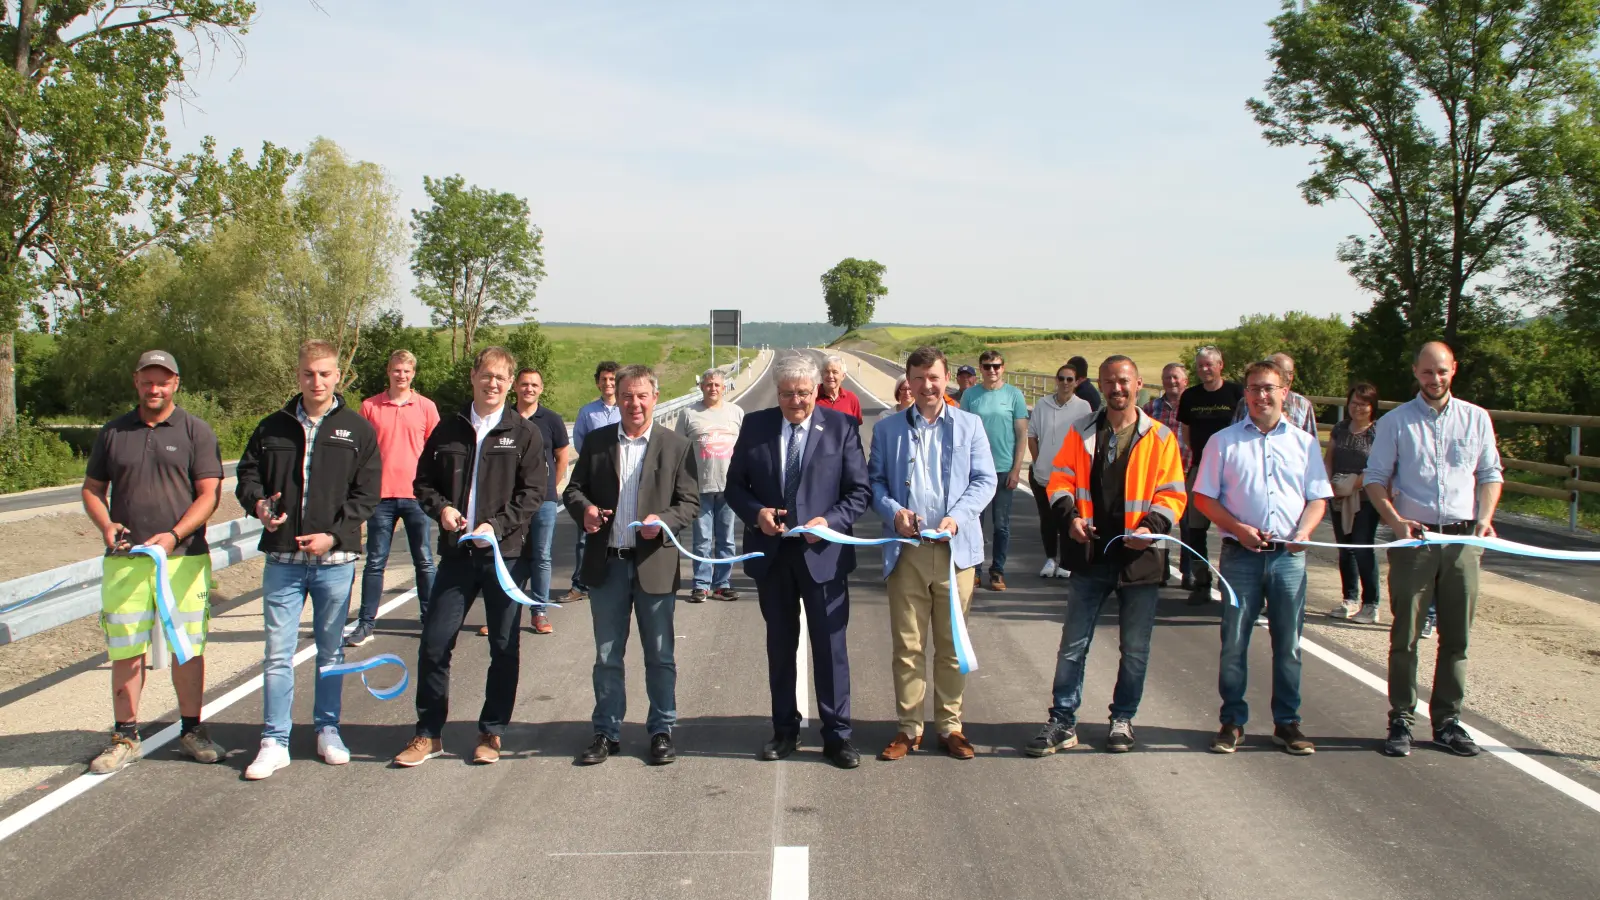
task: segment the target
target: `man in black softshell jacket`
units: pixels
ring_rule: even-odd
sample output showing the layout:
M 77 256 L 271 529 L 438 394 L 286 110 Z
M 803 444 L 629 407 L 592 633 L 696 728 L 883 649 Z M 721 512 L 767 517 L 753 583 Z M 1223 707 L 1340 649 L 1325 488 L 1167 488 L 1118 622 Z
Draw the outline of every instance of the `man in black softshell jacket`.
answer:
M 263 612 L 265 637 L 264 728 L 259 754 L 244 773 L 247 780 L 262 780 L 288 765 L 294 687 L 293 658 L 305 598 L 312 601 L 318 667 L 342 663 L 343 625 L 349 605 L 356 561 L 362 549 L 361 527 L 377 506 L 381 492 L 381 459 L 373 426 L 335 392 L 341 376 L 336 348 L 327 341 L 311 340 L 302 345 L 296 370 L 301 393 L 259 423 L 238 463 L 236 495 L 242 507 L 261 520 L 264 528 L 258 547 L 267 555 L 263 572 Z M 350 759 L 339 733 L 342 678 L 316 678 L 313 717 L 319 755 L 329 764 L 342 765 Z
M 478 724 L 480 735 L 472 762 L 486 764 L 498 761 L 502 737 L 512 714 L 519 674 L 520 605 L 503 590 L 495 561 L 496 545 L 503 561 L 518 559 L 533 515 L 543 503 L 548 471 L 540 430 L 505 404 L 518 363 L 504 348 L 489 347 L 477 354 L 472 372 L 473 401 L 456 414 L 443 417 L 428 439 L 419 460 L 414 490 L 422 509 L 440 524 L 439 561 L 431 604 L 424 622 L 417 674 L 416 703 L 418 718 L 415 736 L 393 762 L 398 767 L 413 767 L 443 753 L 442 730 L 447 720 L 451 653 L 466 613 L 481 591 L 484 599 L 491 657 Z M 468 533 L 475 539 L 460 543 Z

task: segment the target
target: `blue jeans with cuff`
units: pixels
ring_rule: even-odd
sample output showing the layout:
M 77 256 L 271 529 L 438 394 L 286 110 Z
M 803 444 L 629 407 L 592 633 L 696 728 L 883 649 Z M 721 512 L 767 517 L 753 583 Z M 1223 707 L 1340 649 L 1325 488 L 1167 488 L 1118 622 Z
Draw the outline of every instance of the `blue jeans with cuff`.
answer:
M 264 713 L 263 736 L 287 746 L 291 729 L 295 680 L 293 662 L 303 608 L 308 594 L 313 608 L 313 632 L 317 649 L 316 668 L 343 663 L 343 627 L 354 579 L 355 563 L 313 565 L 280 563 L 268 558 L 263 569 L 263 614 L 265 633 L 263 691 Z M 340 722 L 343 677 L 314 678 L 313 726 L 317 729 Z
M 723 492 L 707 492 L 701 494 L 699 512 L 693 524 L 692 550 L 699 557 L 729 558 L 735 554 L 735 515 Z M 693 589 L 708 591 L 730 587 L 732 565 L 693 562 Z
M 1246 700 L 1248 647 L 1256 619 L 1265 608 L 1272 648 L 1272 714 L 1275 725 L 1299 724 L 1301 670 L 1300 637 L 1303 626 L 1306 592 L 1305 553 L 1287 551 L 1253 552 L 1230 540 L 1224 540 L 1218 569 L 1236 593 L 1240 604 L 1237 608 L 1224 601 L 1222 612 L 1219 687 L 1221 702 L 1220 723 L 1243 727 L 1249 718 Z

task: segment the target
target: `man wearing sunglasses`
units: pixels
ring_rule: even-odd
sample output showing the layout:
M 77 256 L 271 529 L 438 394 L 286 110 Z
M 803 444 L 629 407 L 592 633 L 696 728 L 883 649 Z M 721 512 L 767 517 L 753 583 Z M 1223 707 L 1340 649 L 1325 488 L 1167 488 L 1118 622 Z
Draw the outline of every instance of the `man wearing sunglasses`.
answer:
M 1004 570 L 1009 548 L 1009 532 L 1014 492 L 1021 480 L 1022 455 L 1016 451 L 1026 440 L 1029 413 L 1025 398 L 1019 388 L 1004 381 L 1005 362 L 1000 351 L 991 349 L 983 352 L 979 360 L 982 382 L 968 389 L 962 399 L 962 409 L 979 417 L 986 433 L 999 482 L 993 498 L 981 517 L 992 536 L 992 553 L 989 568 L 989 590 L 1005 591 Z

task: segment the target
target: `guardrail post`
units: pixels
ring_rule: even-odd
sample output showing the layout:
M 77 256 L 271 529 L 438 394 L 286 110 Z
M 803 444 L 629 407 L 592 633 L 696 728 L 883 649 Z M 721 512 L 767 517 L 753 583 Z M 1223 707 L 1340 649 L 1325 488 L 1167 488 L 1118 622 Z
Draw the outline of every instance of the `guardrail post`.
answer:
M 1569 504 L 1569 530 L 1575 533 L 1578 529 L 1579 502 L 1581 495 L 1576 484 L 1571 492 Z M 1570 427 L 1570 451 L 1573 456 L 1581 456 L 1581 429 L 1576 424 Z M 1575 482 L 1581 478 L 1580 469 L 1575 460 L 1570 472 L 1570 476 Z
M 170 652 L 164 631 L 159 620 L 153 623 L 151 645 L 148 652 L 149 668 L 153 670 L 162 670 L 170 667 Z

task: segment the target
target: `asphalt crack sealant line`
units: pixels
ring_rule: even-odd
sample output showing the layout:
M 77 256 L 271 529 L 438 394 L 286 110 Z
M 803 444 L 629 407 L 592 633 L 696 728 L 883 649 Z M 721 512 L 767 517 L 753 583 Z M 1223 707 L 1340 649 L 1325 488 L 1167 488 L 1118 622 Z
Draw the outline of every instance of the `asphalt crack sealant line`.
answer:
M 0 842 L 5 840 L 72 800 L 116 776 L 116 772 L 99 776 L 85 772 L 57 789 L 0 822 Z M 209 720 L 227 708 L 260 689 L 263 684 L 263 675 L 258 674 L 202 707 L 201 720 Z M 141 758 L 147 758 L 179 736 L 181 723 L 176 722 L 142 740 Z M 377 614 L 380 617 L 415 598 L 417 591 L 413 588 L 379 607 Z M 297 651 L 291 660 L 295 668 L 315 656 L 316 646 L 314 640 Z

